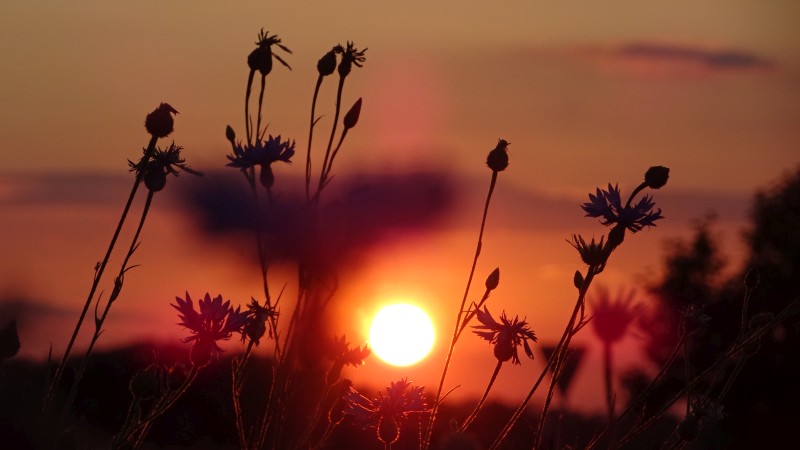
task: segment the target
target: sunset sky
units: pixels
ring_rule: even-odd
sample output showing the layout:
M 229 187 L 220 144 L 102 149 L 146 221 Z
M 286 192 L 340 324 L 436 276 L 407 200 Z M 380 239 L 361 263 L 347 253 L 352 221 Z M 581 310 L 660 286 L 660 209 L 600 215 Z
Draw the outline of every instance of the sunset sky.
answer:
M 95 262 L 102 257 L 131 184 L 126 160 L 137 158 L 149 139 L 143 127 L 144 116 L 164 100 L 179 110 L 172 140 L 183 146 L 188 165 L 207 174 L 200 180 L 181 174 L 156 201 L 136 263 L 101 341 L 105 347 L 143 338 L 178 339 L 182 334 L 169 303 L 186 290 L 198 298 L 207 291 L 243 304 L 261 291 L 255 254 L 239 236 L 211 231 L 192 203 L 205 183 L 245 180 L 225 165 L 229 149 L 223 132 L 228 123 L 243 134 L 244 89 L 248 70 L 245 61 L 261 28 L 278 34 L 294 54 L 284 56 L 293 71 L 277 65 L 267 81 L 266 110 L 270 133 L 297 138 L 299 152 L 293 165 L 276 168 L 276 191 L 295 192 L 301 186 L 316 61 L 335 44 L 353 40 L 358 48 L 368 47 L 366 64 L 349 76 L 342 101 L 346 107 L 363 97 L 362 119 L 342 147 L 329 200 L 393 179 L 396 198 L 426 199 L 426 185 L 446 189 L 442 208 L 381 235 L 354 258 L 354 267 L 342 282 L 332 321 L 354 342 L 364 339 L 369 319 L 382 304 L 399 297 L 426 307 L 440 334 L 433 355 L 417 366 L 398 370 L 375 359 L 349 375 L 358 383 L 407 377 L 434 388 L 466 279 L 490 174 L 483 161 L 500 137 L 510 141 L 511 166 L 500 175 L 477 273 L 478 284 L 499 265 L 502 281 L 489 309 L 527 318 L 543 343 L 558 339 L 575 298 L 571 274 L 583 264 L 565 240 L 574 233 L 598 237 L 606 231 L 597 221 L 584 218 L 579 206 L 596 187 L 618 182 L 625 193 L 633 189 L 651 164 L 671 167 L 670 183 L 654 195 L 667 220 L 625 241 L 599 282 L 612 290 L 638 288 L 658 275 L 665 241 L 687 235 L 696 221 L 714 211 L 727 256 L 737 257 L 752 195 L 800 163 L 800 3 L 790 0 L 637 1 L 595 2 L 345 1 L 323 2 L 216 1 L 54 2 L 38 1 L 5 3 L 0 21 L 0 323 L 18 317 L 24 356 L 44 358 L 50 343 L 60 353 L 89 287 Z M 463 395 L 479 395 L 494 365 L 489 344 L 467 335 L 448 385 L 463 384 Z M 503 374 L 498 381 L 500 398 L 518 398 L 544 359 L 537 350 L 537 360 Z M 327 81 L 319 103 L 320 131 L 329 129 L 335 82 Z M 590 347 L 587 368 L 601 359 L 588 328 L 579 341 Z M 588 372 L 576 380 L 576 399 L 595 389 Z M 577 409 L 595 410 L 602 400 L 587 394 L 585 404 L 571 400 Z M 635 338 L 629 339 L 624 363 L 636 363 Z M 276 271 L 275 287 L 292 280 L 289 269 Z M 367 208 L 364 217 L 381 213 Z

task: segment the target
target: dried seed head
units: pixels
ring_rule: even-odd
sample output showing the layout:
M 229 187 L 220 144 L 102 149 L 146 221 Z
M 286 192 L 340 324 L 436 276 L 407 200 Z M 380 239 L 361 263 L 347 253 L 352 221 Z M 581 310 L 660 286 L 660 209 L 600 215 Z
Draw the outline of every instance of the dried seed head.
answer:
M 317 66 L 318 71 L 321 77 L 327 76 L 332 74 L 336 68 L 336 54 L 341 47 L 337 46 L 328 52 L 318 61 Z
M 653 166 L 648 169 L 645 174 L 645 184 L 652 189 L 658 189 L 664 186 L 667 182 L 669 177 L 669 173 L 670 169 L 666 167 L 662 166 Z
M 166 103 L 161 103 L 155 110 L 147 115 L 145 121 L 145 126 L 148 133 L 157 138 L 163 138 L 174 132 L 174 120 L 171 114 L 178 114 L 178 111 L 176 110 L 170 105 Z
M 359 98 L 350 109 L 346 114 L 343 120 L 343 124 L 346 130 L 354 127 L 357 123 L 359 119 L 362 103 L 362 98 Z
M 495 172 L 499 172 L 505 170 L 509 163 L 507 147 L 510 143 L 500 138 L 496 147 L 491 151 L 489 153 L 487 157 L 487 166 Z
M 500 272 L 499 268 L 495 268 L 487 278 L 485 284 L 487 291 L 491 291 L 497 288 L 499 284 Z

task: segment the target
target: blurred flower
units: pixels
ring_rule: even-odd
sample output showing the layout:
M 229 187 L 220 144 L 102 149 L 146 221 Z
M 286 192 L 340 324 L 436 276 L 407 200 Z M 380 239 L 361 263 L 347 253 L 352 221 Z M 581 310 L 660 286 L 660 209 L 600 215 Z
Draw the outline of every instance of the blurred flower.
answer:
M 351 387 L 343 396 L 346 404 L 343 412 L 347 415 L 353 416 L 357 424 L 364 428 L 375 428 L 379 440 L 387 444 L 392 444 L 398 440 L 402 423 L 411 415 L 425 413 L 428 409 L 424 399 L 422 386 L 413 386 L 405 378 L 393 383 L 386 390 L 386 394 L 380 393 L 378 397 L 370 400 Z
M 270 35 L 262 29 L 259 33 L 257 43 L 256 41 L 257 48 L 248 55 L 247 61 L 249 68 L 253 71 L 258 70 L 262 76 L 266 76 L 271 72 L 273 64 L 272 59 L 273 57 L 289 69 L 292 68 L 281 57 L 272 52 L 272 45 L 275 45 L 284 51 L 291 54 L 293 52 L 285 46 L 281 44 L 281 39 L 276 35 Z
M 146 130 L 154 137 L 159 138 L 164 138 L 173 132 L 174 128 L 174 120 L 171 114 L 178 114 L 178 111 L 176 110 L 170 105 L 166 103 L 161 103 L 157 108 L 146 116 L 145 123 Z
M 155 152 L 150 160 L 137 163 L 128 160 L 132 172 L 133 171 L 142 177 L 147 188 L 154 192 L 160 191 L 165 186 L 167 174 L 178 175 L 178 169 L 197 176 L 203 176 L 200 172 L 195 171 L 187 166 L 181 155 L 183 147 L 177 146 L 173 143 L 166 149 L 156 148 Z
M 599 289 L 599 295 L 593 305 L 593 315 L 591 321 L 595 334 L 606 344 L 612 344 L 620 340 L 626 333 L 630 325 L 637 317 L 640 311 L 640 305 L 634 303 L 635 291 L 631 291 L 625 296 L 620 295 L 616 300 L 612 299 L 607 289 Z
M 613 186 L 609 183 L 607 191 L 597 188 L 596 195 L 589 194 L 590 202 L 584 203 L 582 207 L 588 217 L 602 217 L 602 225 L 608 225 L 617 224 L 635 233 L 647 226 L 655 226 L 655 221 L 663 218 L 660 208 L 656 212 L 652 211 L 655 205 L 651 196 L 646 195 L 635 205 L 622 206 L 618 186 Z
M 247 321 L 247 312 L 240 312 L 240 308 L 233 309 L 230 305 L 230 301 L 222 302 L 222 296 L 218 296 L 212 299 L 208 293 L 198 302 L 199 312 L 195 311 L 192 300 L 187 291 L 184 299 L 176 296 L 176 304 L 171 305 L 179 312 L 180 325 L 188 329 L 192 335 L 182 340 L 186 343 L 194 341 L 191 356 L 192 363 L 200 367 L 204 366 L 210 361 L 217 358 L 222 349 L 216 343 L 220 340 L 228 340 L 234 332 L 241 332 Z
M 248 306 L 248 309 L 245 313 L 247 318 L 246 323 L 242 329 L 242 340 L 244 343 L 245 337 L 249 338 L 257 347 L 260 343 L 260 338 L 266 333 L 268 328 L 266 322 L 269 319 L 278 316 L 278 312 L 272 307 L 266 305 L 262 306 L 256 299 L 251 298 L 251 302 Z M 272 331 L 270 330 L 268 337 L 273 338 Z
M 509 164 L 509 160 L 507 148 L 510 143 L 500 138 L 496 147 L 491 151 L 489 153 L 487 157 L 487 165 L 492 171 L 497 172 L 505 170 Z
M 511 359 L 513 364 L 521 365 L 518 353 L 518 346 L 522 344 L 526 354 L 531 360 L 535 357 L 527 341 L 531 340 L 536 343 L 538 340 L 533 331 L 529 327 L 525 320 L 520 321 L 517 315 L 513 320 L 509 320 L 504 312 L 500 315 L 501 322 L 499 323 L 493 318 L 485 306 L 483 311 L 476 309 L 476 315 L 478 319 L 483 325 L 473 326 L 473 328 L 487 330 L 489 331 L 474 331 L 474 333 L 493 344 L 494 344 L 494 355 L 501 363 Z
M 359 67 L 363 67 L 364 60 L 366 59 L 364 55 L 367 49 L 362 50 L 360 51 L 355 47 L 353 42 L 348 41 L 346 47 L 342 52 L 342 59 L 338 67 L 338 72 L 341 78 L 345 78 L 351 71 L 353 65 Z
M 232 144 L 233 154 L 226 157 L 231 161 L 226 165 L 244 170 L 252 168 L 258 164 L 261 168 L 260 182 L 267 188 L 271 188 L 274 183 L 274 177 L 271 167 L 272 163 L 279 161 L 287 163 L 291 163 L 291 159 L 295 153 L 295 141 L 284 140 L 283 142 L 280 135 L 274 137 L 270 134 L 267 140 L 258 139 L 256 140 L 255 144 Z

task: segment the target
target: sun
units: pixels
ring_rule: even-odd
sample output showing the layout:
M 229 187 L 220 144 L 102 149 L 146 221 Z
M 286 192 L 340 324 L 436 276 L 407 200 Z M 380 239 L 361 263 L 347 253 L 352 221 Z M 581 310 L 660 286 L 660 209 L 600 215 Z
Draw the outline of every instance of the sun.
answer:
M 417 363 L 430 353 L 433 346 L 435 337 L 433 324 L 429 316 L 421 309 L 416 306 L 408 304 L 392 304 L 382 308 L 375 316 L 372 321 L 369 333 L 369 344 L 375 354 L 384 361 L 394 366 L 407 366 Z

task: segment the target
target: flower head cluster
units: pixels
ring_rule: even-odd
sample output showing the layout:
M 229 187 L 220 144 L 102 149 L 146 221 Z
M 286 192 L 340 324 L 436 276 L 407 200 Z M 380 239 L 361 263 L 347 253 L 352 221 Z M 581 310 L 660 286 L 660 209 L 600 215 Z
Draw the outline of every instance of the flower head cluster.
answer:
M 232 145 L 233 153 L 226 156 L 229 160 L 228 166 L 234 167 L 243 170 L 253 168 L 257 165 L 261 167 L 261 172 L 260 181 L 266 188 L 271 188 L 274 183 L 274 177 L 271 167 L 272 163 L 279 161 L 287 163 L 291 163 L 291 159 L 295 153 L 295 141 L 282 140 L 280 135 L 274 137 L 270 134 L 267 139 L 257 139 L 255 144 L 248 144 L 234 143 L 233 139 L 230 139 L 231 134 L 228 134 L 230 140 Z
M 257 347 L 260 343 L 260 338 L 267 332 L 268 328 L 266 321 L 279 315 L 275 308 L 267 305 L 262 306 L 256 299 L 251 298 L 251 302 L 248 306 L 248 310 L 245 312 L 247 319 L 242 331 L 242 341 L 244 342 L 245 338 L 249 338 Z M 270 328 L 268 336 L 270 338 L 274 337 Z
M 479 336 L 493 344 L 494 344 L 494 356 L 501 362 L 505 362 L 511 359 L 513 364 L 521 365 L 518 353 L 518 346 L 522 344 L 526 355 L 532 360 L 534 355 L 528 341 L 538 342 L 538 339 L 530 328 L 525 320 L 519 320 L 517 315 L 513 320 L 509 320 L 504 311 L 500 317 L 500 322 L 497 322 L 491 315 L 485 306 L 482 312 L 479 308 L 476 311 L 476 316 L 483 325 L 473 326 L 473 328 L 485 330 L 487 331 L 473 331 Z
M 234 310 L 228 300 L 223 303 L 222 296 L 218 296 L 212 299 L 208 293 L 198 301 L 199 312 L 194 309 L 193 302 L 187 291 L 184 299 L 176 296 L 176 304 L 171 305 L 179 312 L 180 325 L 188 329 L 191 334 L 183 342 L 194 342 L 191 354 L 192 363 L 197 366 L 204 366 L 213 359 L 217 359 L 222 350 L 217 344 L 217 340 L 229 340 L 234 332 L 241 332 L 247 321 L 247 312 L 240 312 L 239 306 Z
M 178 169 L 197 176 L 201 176 L 202 174 L 188 167 L 181 155 L 183 147 L 175 145 L 173 141 L 167 149 L 157 148 L 152 156 L 149 160 L 136 163 L 129 160 L 130 170 L 135 172 L 142 177 L 146 187 L 151 191 L 156 192 L 164 188 L 168 174 L 178 176 Z
M 630 325 L 637 317 L 640 311 L 640 306 L 634 302 L 635 291 L 631 291 L 625 296 L 620 295 L 617 299 L 612 299 L 607 290 L 600 290 L 600 294 L 593 306 L 593 310 L 592 323 L 595 334 L 606 344 L 612 344 L 620 340 L 626 333 Z
M 376 428 L 378 439 L 387 444 L 391 444 L 399 440 L 400 427 L 405 420 L 413 414 L 421 414 L 429 411 L 424 399 L 422 386 L 413 386 L 404 378 L 387 386 L 385 394 L 381 392 L 378 397 L 370 400 L 351 387 L 344 395 L 345 404 L 344 413 L 353 417 L 358 425 L 364 428 Z
M 656 226 L 655 221 L 662 219 L 661 209 L 653 211 L 655 204 L 651 196 L 645 195 L 635 204 L 622 206 L 619 187 L 609 184 L 607 190 L 597 189 L 595 195 L 589 194 L 589 202 L 583 204 L 582 209 L 587 213 L 586 217 L 601 217 L 602 225 L 616 225 L 629 230 L 634 233 L 640 231 L 645 227 Z

